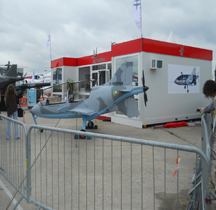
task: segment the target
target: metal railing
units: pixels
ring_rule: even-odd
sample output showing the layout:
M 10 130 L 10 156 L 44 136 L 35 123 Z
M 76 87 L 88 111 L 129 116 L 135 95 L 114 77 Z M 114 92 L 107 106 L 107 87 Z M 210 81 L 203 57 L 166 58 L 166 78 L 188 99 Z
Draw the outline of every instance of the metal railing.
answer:
M 166 194 L 172 193 L 175 201 L 175 209 L 179 209 L 179 198 L 183 192 L 181 191 L 187 189 L 194 173 L 193 167 L 198 164 L 198 154 L 206 165 L 209 165 L 209 161 L 203 151 L 195 147 L 163 143 L 145 140 L 90 133 L 86 132 L 85 135 L 91 137 L 93 140 L 80 140 L 74 139 L 74 136 L 83 134 L 84 132 L 39 126 L 31 126 L 29 130 L 29 137 L 31 156 L 27 159 L 31 160 L 31 180 L 29 184 L 32 188 L 31 195 L 31 202 L 43 204 L 43 208 L 48 207 L 47 209 L 155 209 L 162 205 L 165 209 L 170 204 Z M 175 159 L 182 156 L 180 169 L 174 178 L 172 178 L 174 172 L 176 168 Z M 38 130 L 44 130 L 44 133 L 38 133 Z M 190 177 L 186 183 L 184 177 Z M 202 201 L 204 210 L 206 203 Z M 203 201 L 206 197 L 202 196 Z
M 207 209 L 210 205 L 210 200 L 212 196 L 209 182 L 211 169 L 211 154 L 212 130 L 208 129 L 211 123 L 206 123 L 207 114 L 202 116 L 202 149 L 194 147 L 145 140 L 84 132 L 86 136 L 91 137 L 91 140 L 85 139 L 76 139 L 76 137 L 83 134 L 83 132 L 42 126 L 32 126 L 27 130 L 23 123 L 18 122 L 23 131 L 19 131 L 20 135 L 20 142 L 14 140 L 7 143 L 5 134 L 1 135 L 0 146 L 0 151 L 4 153 L 11 150 L 6 156 L 1 155 L 0 165 L 5 171 L 0 171 L 6 178 L 17 190 L 21 195 L 21 199 L 24 198 L 30 203 L 34 203 L 38 208 L 49 209 L 157 209 L 160 207 L 164 209 L 171 205 L 170 200 L 172 200 L 173 209 L 180 209 L 181 197 L 184 196 L 189 200 L 191 195 L 194 201 L 198 201 L 200 209 Z M 173 174 L 177 166 L 174 160 L 181 156 L 180 168 L 173 178 Z M 1 115 L 4 119 L 0 125 L 6 134 L 5 120 L 15 121 Z M 187 206 L 197 205 L 194 202 L 190 201 Z M 17 171 L 23 172 L 17 179 Z M 43 133 L 37 131 L 43 129 Z M 191 177 L 194 177 L 192 184 Z M 188 189 L 191 184 L 191 190 Z M 194 165 L 196 169 L 194 172 Z
M 23 198 L 27 198 L 25 194 L 25 190 L 26 182 L 25 184 L 26 174 L 26 157 L 27 153 L 26 149 L 27 135 L 27 129 L 24 123 L 20 122 L 4 116 L 0 115 L 1 116 L 0 125 L 1 134 L 0 135 L 0 174 L 2 174 L 5 179 L 17 190 L 17 192 L 21 194 L 21 197 L 16 204 L 14 208 L 15 209 L 19 204 Z M 10 137 L 10 141 L 6 139 L 7 122 L 7 120 L 11 121 Z M 17 122 L 19 139 L 15 141 L 15 122 L 16 124 Z

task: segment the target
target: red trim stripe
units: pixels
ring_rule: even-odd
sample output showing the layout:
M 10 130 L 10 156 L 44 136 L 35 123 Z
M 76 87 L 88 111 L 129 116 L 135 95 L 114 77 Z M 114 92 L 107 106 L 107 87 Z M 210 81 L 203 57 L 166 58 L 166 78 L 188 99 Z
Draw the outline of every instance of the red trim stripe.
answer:
M 78 66 L 95 64 L 99 63 L 110 62 L 113 56 L 114 57 L 129 54 L 143 52 L 141 51 L 152 53 L 168 55 L 175 56 L 191 58 L 207 60 L 211 61 L 213 58 L 213 51 L 211 50 L 204 49 L 188 46 L 177 44 L 160 41 L 144 38 L 133 40 L 117 44 L 111 45 L 111 51 L 97 54 L 99 55 L 95 59 L 93 55 L 91 55 L 79 58 L 72 58 L 64 57 L 51 61 L 51 68 L 54 68 L 62 66 Z

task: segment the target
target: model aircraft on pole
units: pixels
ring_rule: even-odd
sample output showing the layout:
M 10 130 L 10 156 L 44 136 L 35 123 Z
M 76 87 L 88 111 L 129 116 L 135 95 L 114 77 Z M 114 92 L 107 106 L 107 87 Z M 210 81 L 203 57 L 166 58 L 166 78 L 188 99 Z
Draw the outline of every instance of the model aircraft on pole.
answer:
M 24 77 L 22 75 L 18 76 L 17 73 L 17 66 L 18 65 L 14 64 L 10 66 L 10 69 L 9 67 L 7 72 L 6 70 L 6 73 L 4 75 L 0 75 L 0 90 L 2 90 L 6 88 L 9 84 L 14 83 L 18 81 L 20 81 L 24 79 Z
M 110 112 L 117 111 L 121 111 L 130 118 L 134 117 L 139 115 L 138 107 L 134 98 L 134 95 L 144 92 L 144 101 L 146 105 L 147 100 L 147 96 L 146 92 L 149 87 L 145 86 L 144 71 L 142 80 L 143 86 L 132 86 L 133 76 L 133 62 L 123 62 L 109 82 L 102 85 L 93 87 L 88 98 L 81 101 L 75 102 L 74 97 L 70 90 L 67 91 L 66 102 L 62 103 L 57 103 L 49 104 L 48 99 L 43 100 L 43 101 L 36 104 L 30 111 L 36 124 L 37 124 L 36 117 L 53 118 L 83 118 L 83 126 L 81 131 L 85 131 L 87 127 L 88 128 L 93 128 L 94 126 L 92 120 L 96 118 L 100 115 Z M 89 123 L 86 125 L 87 121 Z
M 185 90 L 186 88 L 187 86 L 187 92 L 189 92 L 188 86 L 193 86 L 194 84 L 194 87 L 197 83 L 197 80 L 199 76 L 197 75 L 196 74 L 196 68 L 194 68 L 191 73 L 192 74 L 183 74 L 181 71 L 181 75 L 176 78 L 174 82 L 175 84 L 179 85 L 183 85 Z

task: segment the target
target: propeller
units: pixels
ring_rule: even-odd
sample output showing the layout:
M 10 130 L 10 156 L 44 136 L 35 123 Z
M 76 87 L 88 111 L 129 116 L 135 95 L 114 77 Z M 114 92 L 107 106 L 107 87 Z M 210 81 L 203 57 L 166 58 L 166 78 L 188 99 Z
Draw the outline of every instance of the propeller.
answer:
M 146 92 L 149 88 L 150 87 L 145 86 L 145 79 L 144 75 L 144 71 L 143 69 L 142 76 L 143 74 L 142 80 L 143 88 L 144 96 L 144 100 L 145 106 L 147 106 L 146 103 L 148 100 Z
M 27 73 L 24 75 L 19 72 L 18 71 L 18 75 L 22 78 L 25 79 L 25 77 Z

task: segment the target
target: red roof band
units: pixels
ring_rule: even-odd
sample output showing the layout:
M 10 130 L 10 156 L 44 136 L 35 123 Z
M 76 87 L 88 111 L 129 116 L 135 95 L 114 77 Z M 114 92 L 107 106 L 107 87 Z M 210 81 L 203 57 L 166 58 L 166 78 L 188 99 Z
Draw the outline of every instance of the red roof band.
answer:
M 64 57 L 51 61 L 51 68 L 55 68 L 61 66 L 80 66 L 93 64 L 107 62 L 111 61 L 112 57 L 142 52 L 142 51 L 152 53 L 183 57 L 199 59 L 208 60 L 213 60 L 213 54 L 212 50 L 203 49 L 194 47 L 171 43 L 160 41 L 144 38 L 140 38 L 138 39 L 129 41 L 117 44 L 111 45 L 111 51 L 108 52 L 100 53 L 95 57 L 92 55 L 79 58 L 74 58 Z

